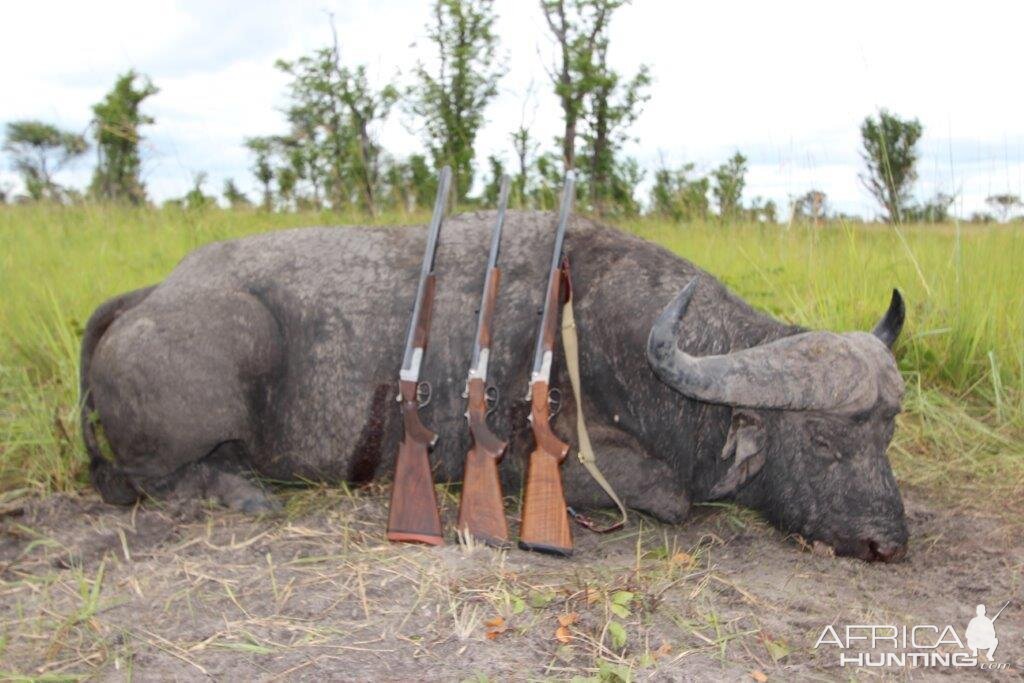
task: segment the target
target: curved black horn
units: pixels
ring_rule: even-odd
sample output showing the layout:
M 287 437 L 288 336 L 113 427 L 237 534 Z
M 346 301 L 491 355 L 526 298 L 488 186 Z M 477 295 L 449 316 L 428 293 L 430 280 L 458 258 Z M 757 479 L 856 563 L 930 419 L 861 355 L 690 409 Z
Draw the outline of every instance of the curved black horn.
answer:
M 660 375 L 659 367 L 664 366 L 673 356 L 677 346 L 678 330 L 696 287 L 697 280 L 694 278 L 684 286 L 680 292 L 663 310 L 652 327 L 648 337 L 647 352 L 649 362 L 655 370 Z
M 894 288 L 890 304 L 886 313 L 871 332 L 891 349 L 899 336 L 903 327 L 905 319 L 905 305 L 904 300 L 899 290 Z
M 827 410 L 871 405 L 877 396 L 877 382 L 867 360 L 853 343 L 844 336 L 828 332 L 806 332 L 726 354 L 694 357 L 678 348 L 678 327 L 695 290 L 695 281 L 691 281 L 662 312 L 651 328 L 647 348 L 648 362 L 661 381 L 685 396 L 702 402 L 753 408 L 803 410 Z

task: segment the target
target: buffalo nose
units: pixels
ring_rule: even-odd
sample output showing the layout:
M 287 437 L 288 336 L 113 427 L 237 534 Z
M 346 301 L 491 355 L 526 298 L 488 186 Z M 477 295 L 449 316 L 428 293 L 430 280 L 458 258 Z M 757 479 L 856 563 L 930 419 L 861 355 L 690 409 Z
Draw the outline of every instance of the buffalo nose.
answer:
M 868 540 L 866 544 L 868 552 L 866 558 L 868 561 L 895 562 L 900 560 L 905 557 L 907 550 L 907 545 L 903 543 L 882 542 L 874 540 Z

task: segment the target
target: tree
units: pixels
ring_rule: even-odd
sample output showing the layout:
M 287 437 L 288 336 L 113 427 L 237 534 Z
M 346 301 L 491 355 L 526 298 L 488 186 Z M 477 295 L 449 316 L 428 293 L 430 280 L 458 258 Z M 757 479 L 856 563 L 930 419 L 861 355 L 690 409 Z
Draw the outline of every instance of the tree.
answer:
M 910 203 L 912 185 L 916 178 L 915 165 L 918 157 L 916 145 L 923 132 L 923 127 L 917 119 L 903 119 L 882 109 L 876 118 L 868 116 L 861 125 L 862 146 L 862 156 L 867 168 L 867 173 L 860 176 L 864 185 L 884 209 L 886 220 L 891 223 L 902 222 L 904 212 Z
M 712 172 L 715 183 L 711 190 L 718 204 L 719 215 L 722 220 L 736 220 L 742 214 L 742 195 L 745 185 L 746 164 L 747 158 L 737 151 L 730 159 Z
M 703 220 L 707 218 L 709 211 L 708 191 L 711 183 L 707 177 L 690 178 L 696 166 L 690 162 L 674 170 L 663 167 L 656 171 L 650 197 L 651 212 L 677 222 Z
M 438 177 L 428 165 L 426 157 L 420 154 L 409 156 L 408 164 L 410 185 L 413 191 L 416 206 L 423 207 L 431 206 L 437 193 Z
M 189 210 L 198 210 L 207 208 L 216 204 L 216 198 L 205 194 L 202 189 L 208 178 L 208 174 L 204 172 L 193 173 L 193 186 L 185 195 L 182 199 L 182 206 Z
M 293 166 L 285 165 L 275 168 L 274 175 L 278 189 L 279 207 L 283 210 L 289 210 L 297 208 L 296 195 L 296 187 L 299 181 L 299 177 Z
M 609 67 L 607 61 L 608 40 L 606 28 L 599 41 L 595 53 L 594 78 L 593 88 L 586 101 L 586 119 L 587 127 L 584 136 L 588 168 L 588 180 L 591 202 L 599 213 L 608 213 L 607 201 L 615 194 L 621 194 L 622 184 L 621 180 L 629 175 L 629 169 L 618 167 L 618 153 L 622 144 L 629 138 L 625 130 L 637 119 L 650 95 L 645 92 L 651 81 L 647 66 L 642 66 L 632 79 L 623 82 L 620 75 Z
M 560 168 L 560 160 L 555 154 L 546 153 L 539 156 L 536 160 L 535 167 L 536 171 L 534 185 L 528 190 L 532 206 L 539 210 L 550 210 L 554 209 L 558 200 L 560 189 L 564 181 Z
M 321 188 L 335 209 L 350 202 L 354 193 L 367 213 L 375 216 L 382 178 L 382 150 L 376 139 L 375 127 L 387 118 L 398 97 L 398 89 L 388 83 L 378 91 L 370 85 L 365 65 L 349 68 L 341 64 L 337 36 L 332 22 L 333 44 L 293 61 L 278 60 L 277 67 L 292 77 L 289 87 L 291 102 L 287 114 L 292 130 L 287 159 L 296 182 L 305 180 L 311 186 L 312 197 L 304 198 L 296 194 L 296 200 L 319 209 Z
M 610 175 L 605 180 L 601 190 L 600 199 L 596 208 L 604 214 L 626 216 L 638 215 L 640 207 L 636 199 L 636 190 L 643 180 L 645 173 L 635 158 L 616 159 Z
M 515 205 L 523 207 L 527 194 L 527 185 L 529 180 L 530 156 L 535 153 L 538 146 L 532 139 L 528 126 L 522 124 L 510 135 L 517 162 L 517 172 L 512 181 L 511 194 L 511 200 Z
M 749 208 L 746 212 L 750 220 L 756 223 L 762 223 L 773 224 L 777 223 L 777 206 L 774 200 L 770 199 L 766 200 L 758 195 L 752 200 Z
M 237 186 L 232 178 L 227 178 L 224 183 L 222 194 L 231 209 L 249 208 L 253 205 L 249 199 Z
M 532 121 L 527 119 L 527 110 L 529 103 L 533 100 L 534 84 L 532 80 L 524 95 L 519 125 L 510 135 L 517 165 L 512 179 L 509 202 L 511 206 L 524 207 L 527 203 L 527 188 L 529 183 L 531 166 L 539 145 L 534 139 L 531 133 Z
M 159 91 L 148 78 L 131 70 L 118 77 L 113 89 L 105 96 L 103 101 L 93 106 L 94 118 L 93 124 L 97 145 L 98 161 L 90 187 L 91 196 L 99 199 L 140 204 L 146 201 L 145 187 L 140 178 L 141 164 L 139 145 L 142 139 L 139 130 L 142 126 L 155 123 L 155 119 L 139 111 L 143 102 Z
M 942 223 L 949 220 L 949 210 L 955 200 L 953 196 L 938 192 L 933 198 L 922 204 L 906 207 L 903 214 L 905 219 L 913 222 Z
M 1017 195 L 1006 193 L 989 196 L 985 200 L 999 215 L 1000 222 L 1006 222 L 1010 216 L 1010 212 L 1014 209 L 1022 206 L 1021 198 Z
M 497 206 L 498 200 L 500 196 L 500 190 L 502 178 L 505 174 L 505 166 L 502 159 L 493 155 L 488 156 L 488 162 L 490 173 L 483 192 L 483 199 L 486 205 L 491 206 Z
M 34 201 L 44 200 L 61 201 L 66 193 L 53 179 L 53 175 L 87 150 L 88 144 L 82 135 L 60 130 L 55 126 L 38 120 L 24 120 L 8 123 L 3 150 L 12 156 L 14 169 L 20 174 L 28 197 Z
M 370 126 L 376 121 L 385 119 L 398 98 L 398 90 L 390 84 L 378 92 L 374 92 L 368 84 L 365 66 L 361 65 L 353 72 L 339 68 L 340 77 L 339 82 L 341 99 L 348 109 L 352 127 L 354 128 L 356 153 L 352 163 L 354 175 L 359 179 L 362 190 L 364 204 L 371 216 L 375 214 L 376 208 L 375 195 L 377 186 L 380 180 L 380 168 L 381 148 L 371 134 Z M 335 41 L 335 57 L 337 60 L 337 46 Z
M 827 218 L 828 211 L 827 196 L 825 192 L 816 189 L 812 189 L 792 201 L 792 221 L 808 220 L 815 225 L 818 225 Z
M 492 0 L 436 0 L 433 9 L 433 24 L 427 27 L 428 38 L 437 50 L 436 72 L 432 72 L 420 61 L 415 71 L 418 82 L 411 90 L 411 112 L 423 118 L 426 142 L 436 167 L 451 164 L 457 201 L 464 199 L 472 184 L 475 138 L 484 121 L 483 111 L 497 93 L 497 84 L 504 71 L 495 58 L 498 40 L 493 30 L 495 19 Z
M 562 110 L 564 127 L 561 139 L 563 168 L 567 172 L 576 168 L 576 140 L 580 122 L 583 117 L 586 98 L 593 90 L 597 76 L 594 56 L 600 41 L 606 40 L 605 30 L 613 12 L 623 4 L 625 0 L 541 0 L 541 5 L 547 24 L 557 43 L 558 56 L 555 66 L 549 73 Z
M 273 152 L 273 139 L 269 137 L 255 137 L 246 139 L 244 144 L 255 156 L 253 173 L 262 186 L 262 199 L 261 203 L 263 210 L 270 212 L 273 208 L 273 191 L 271 183 L 274 179 L 274 172 L 271 163 Z

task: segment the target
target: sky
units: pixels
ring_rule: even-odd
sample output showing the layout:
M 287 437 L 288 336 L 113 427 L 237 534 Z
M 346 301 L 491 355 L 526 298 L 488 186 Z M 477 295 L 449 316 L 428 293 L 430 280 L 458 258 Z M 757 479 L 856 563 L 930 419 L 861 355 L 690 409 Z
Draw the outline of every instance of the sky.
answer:
M 881 107 L 924 124 L 915 196 L 924 200 L 939 191 L 957 196 L 954 211 L 962 216 L 986 209 L 985 197 L 1003 191 L 1024 196 L 1024 90 L 1021 86 L 1020 26 L 1024 26 L 1024 2 L 873 1 L 848 2 L 735 0 L 712 2 L 637 0 L 614 14 L 609 61 L 626 75 L 647 63 L 654 78 L 648 101 L 625 151 L 650 170 L 690 162 L 705 174 L 738 150 L 750 159 L 744 200 L 760 196 L 787 207 L 790 198 L 815 187 L 827 192 L 831 209 L 871 217 L 880 211 L 860 182 L 859 125 Z M 415 61 L 432 57 L 424 38 L 431 5 L 427 0 L 250 0 L 246 2 L 175 0 L 91 0 L 87 2 L 5 2 L 0 27 L 0 123 L 36 117 L 75 131 L 87 130 L 93 105 L 110 89 L 117 75 L 132 67 L 150 76 L 161 91 L 143 106 L 157 124 L 144 130 L 144 181 L 156 201 L 185 194 L 197 172 L 209 173 L 207 192 L 218 192 L 228 176 L 255 195 L 250 156 L 242 144 L 245 137 L 285 132 L 286 77 L 273 66 L 277 59 L 292 59 L 330 43 L 330 15 L 337 27 L 343 63 L 368 65 L 373 82 L 411 84 Z M 525 121 L 546 149 L 554 150 L 561 117 L 547 74 L 554 49 L 536 1 L 496 0 L 501 61 L 508 69 L 477 141 L 478 170 L 489 153 L 513 159 L 509 133 Z M 386 150 L 400 157 L 423 150 L 417 121 L 398 108 L 377 133 Z M 93 153 L 58 175 L 59 183 L 87 185 L 95 158 Z M 0 158 L 0 182 L 19 187 L 7 158 Z

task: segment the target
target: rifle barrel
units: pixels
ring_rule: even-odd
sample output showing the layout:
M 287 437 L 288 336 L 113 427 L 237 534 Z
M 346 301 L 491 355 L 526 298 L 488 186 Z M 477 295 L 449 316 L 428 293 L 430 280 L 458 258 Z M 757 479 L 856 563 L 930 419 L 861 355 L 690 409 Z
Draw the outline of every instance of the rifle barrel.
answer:
M 492 286 L 493 272 L 499 255 L 500 243 L 506 211 L 510 185 L 510 179 L 508 175 L 504 175 L 501 181 L 496 222 L 493 228 L 484 284 L 479 311 L 479 315 L 469 376 L 486 380 L 488 349 L 483 349 L 482 344 L 485 328 L 490 325 L 490 320 L 484 319 L 488 316 L 487 298 Z M 482 354 L 485 356 L 481 364 L 481 358 Z
M 418 381 L 420 360 L 424 349 L 417 347 L 417 330 L 420 320 L 427 280 L 434 269 L 439 232 L 444 218 L 451 179 L 451 168 L 446 165 L 441 169 L 432 217 L 428 232 L 427 242 L 409 327 L 400 375 L 401 379 L 408 381 Z
M 560 206 L 560 211 L 549 274 L 547 289 L 545 293 L 543 313 L 538 330 L 531 380 L 531 384 L 537 381 L 547 381 L 550 370 L 550 362 L 545 366 L 545 356 L 552 350 L 545 348 L 545 332 L 550 316 L 557 315 L 557 310 L 553 311 L 549 305 L 553 287 L 557 286 L 557 280 L 552 276 L 559 267 L 562 254 L 564 238 L 575 195 L 575 175 L 571 172 L 566 175 L 565 184 Z

